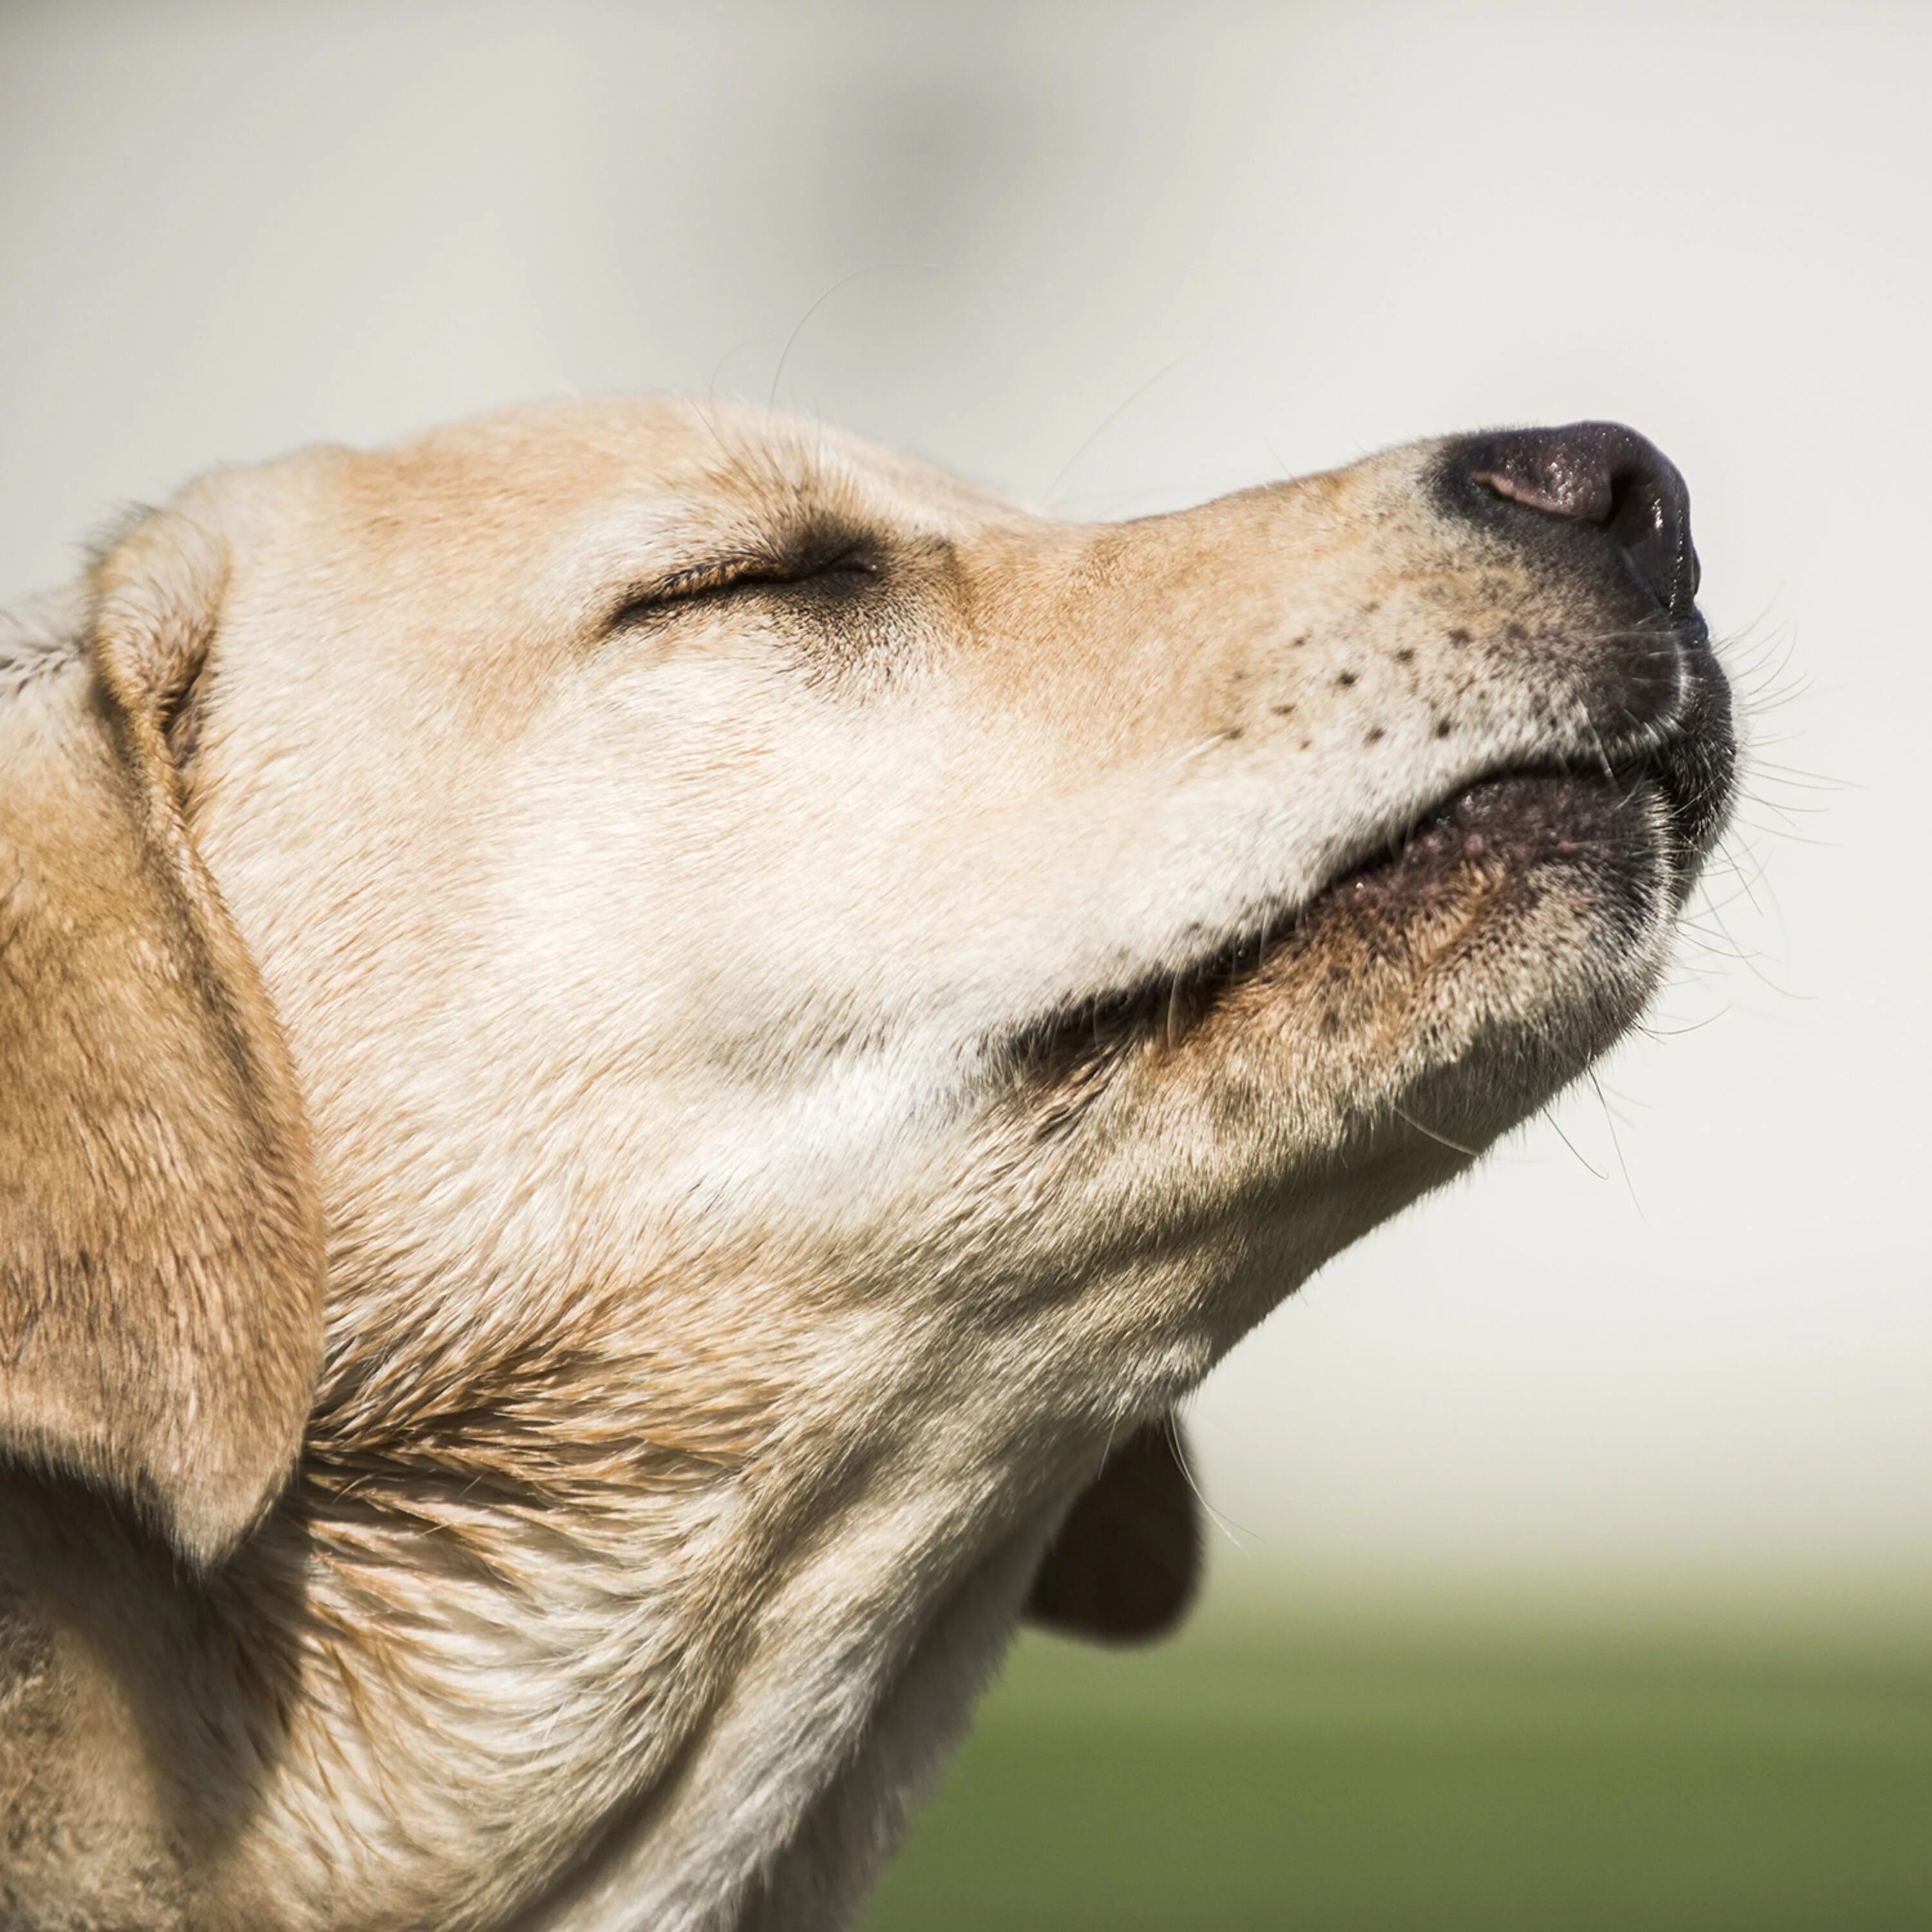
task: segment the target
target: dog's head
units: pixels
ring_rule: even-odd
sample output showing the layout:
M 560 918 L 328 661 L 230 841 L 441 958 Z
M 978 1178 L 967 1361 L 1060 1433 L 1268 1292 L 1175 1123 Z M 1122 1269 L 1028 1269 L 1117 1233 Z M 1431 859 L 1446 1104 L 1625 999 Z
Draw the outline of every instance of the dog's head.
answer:
M 932 1468 L 922 1506 L 998 1526 L 1071 1492 L 1112 1440 L 1161 1414 L 1262 1312 L 1335 1250 L 1456 1168 L 1579 1072 L 1639 1012 L 1726 801 L 1732 752 L 1725 686 L 1704 638 L 1682 481 L 1640 438 L 1603 424 L 1424 444 L 1173 514 L 1102 526 L 1054 523 L 843 436 L 740 411 L 645 400 L 509 412 L 374 455 L 328 448 L 204 480 L 106 554 L 82 594 L 0 647 L 0 1166 L 10 1191 L 1 1268 L 0 1440 L 140 1498 L 188 1552 L 229 1545 L 283 1478 L 310 1406 L 324 1272 L 332 1335 L 319 1434 L 420 1456 L 467 1430 L 497 1454 L 816 1473 L 820 1498 L 872 1496 L 878 1468 Z M 1059 1613 L 1105 1624 L 1062 1574 Z M 1142 1443 L 1162 1495 L 1186 1492 Z

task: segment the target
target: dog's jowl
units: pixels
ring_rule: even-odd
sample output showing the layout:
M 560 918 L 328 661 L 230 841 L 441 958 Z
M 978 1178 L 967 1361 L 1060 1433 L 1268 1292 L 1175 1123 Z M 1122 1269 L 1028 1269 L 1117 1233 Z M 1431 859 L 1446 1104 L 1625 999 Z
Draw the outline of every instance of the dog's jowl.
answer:
M 372 454 L 331 447 L 208 477 L 124 531 L 73 589 L 19 607 L 0 637 L 0 1925 L 297 1932 L 800 1932 L 842 1924 L 1023 1616 L 1107 1639 L 1157 1634 L 1185 1609 L 1198 1557 L 1177 1404 L 1240 1336 L 1339 1247 L 1451 1174 L 1583 1070 L 1643 1009 L 1731 785 L 1727 689 L 1705 638 L 1682 479 L 1642 439 L 1605 424 L 1427 442 L 1174 514 L 1111 526 L 1060 524 L 812 424 L 647 400 L 511 410 Z

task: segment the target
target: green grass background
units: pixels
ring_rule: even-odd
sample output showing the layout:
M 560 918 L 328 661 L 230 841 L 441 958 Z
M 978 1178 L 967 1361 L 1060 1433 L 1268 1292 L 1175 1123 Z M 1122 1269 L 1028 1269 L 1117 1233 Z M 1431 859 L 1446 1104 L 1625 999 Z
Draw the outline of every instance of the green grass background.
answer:
M 1826 1622 L 1772 1633 L 1724 1624 L 1617 1628 L 1574 1617 L 1532 1621 L 1249 1612 L 1209 1616 L 1167 1647 L 1112 1654 L 1032 1634 L 1020 1640 L 974 1732 L 862 1921 L 863 1931 L 1168 1932 L 1932 1932 L 1932 1647 L 1906 1621 L 1874 1634 Z

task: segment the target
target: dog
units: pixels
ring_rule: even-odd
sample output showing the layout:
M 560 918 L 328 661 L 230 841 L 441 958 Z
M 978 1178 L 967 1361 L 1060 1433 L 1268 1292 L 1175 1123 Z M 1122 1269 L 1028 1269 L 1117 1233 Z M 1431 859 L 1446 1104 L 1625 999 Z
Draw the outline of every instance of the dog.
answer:
M 22 608 L 0 632 L 0 1913 L 7 1928 L 794 1932 L 844 1922 L 1024 1616 L 1107 1640 L 1157 1634 L 1186 1607 L 1199 1547 L 1175 1407 L 1239 1336 L 1339 1249 L 1451 1175 L 1580 1073 L 1644 1008 L 1732 788 L 1730 700 L 1702 619 L 1683 480 L 1634 432 L 1603 423 L 1430 441 L 1175 513 L 1095 526 L 1056 522 L 856 439 L 737 407 L 644 398 L 511 409 L 374 454 L 328 446 L 204 478 L 101 546 L 77 586 Z

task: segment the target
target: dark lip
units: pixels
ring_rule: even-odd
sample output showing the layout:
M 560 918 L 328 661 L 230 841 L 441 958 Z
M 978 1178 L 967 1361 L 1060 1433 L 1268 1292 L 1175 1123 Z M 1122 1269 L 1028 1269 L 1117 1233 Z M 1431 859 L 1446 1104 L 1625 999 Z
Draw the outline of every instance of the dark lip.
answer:
M 1656 776 L 1671 809 L 1674 828 L 1694 867 L 1702 863 L 1717 842 L 1728 816 L 1736 784 L 1737 749 L 1731 688 L 1715 656 L 1703 619 L 1700 614 L 1677 632 L 1685 681 L 1683 699 L 1670 730 L 1651 755 Z
M 1490 814 L 1540 790 L 1545 821 L 1536 829 L 1537 850 L 1515 853 L 1525 863 L 1588 859 L 1608 866 L 1619 857 L 1605 833 L 1605 814 L 1622 814 L 1643 789 L 1652 787 L 1666 807 L 1676 844 L 1680 902 L 1721 830 L 1729 807 L 1734 761 L 1728 687 L 1700 633 L 1687 640 L 1690 688 L 1677 723 L 1652 743 L 1588 766 L 1569 760 L 1529 761 L 1503 766 L 1464 783 L 1421 812 L 1372 854 L 1338 874 L 1298 908 L 1262 913 L 1248 928 L 1179 968 L 1160 970 L 1048 1012 L 1008 1036 L 1010 1062 L 1024 1079 L 1058 1084 L 1097 1075 L 1137 1046 L 1178 1044 L 1199 1025 L 1233 988 L 1252 978 L 1337 900 L 1402 891 L 1402 872 L 1435 857 L 1444 873 L 1478 856 Z M 1567 806 L 1572 818 L 1599 821 L 1560 826 L 1550 814 Z

